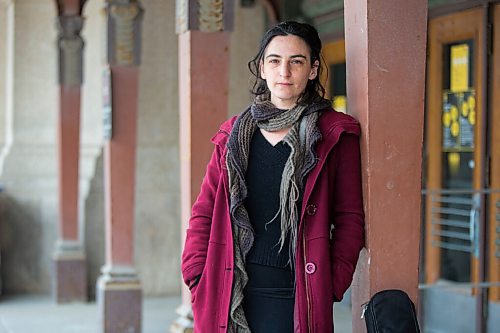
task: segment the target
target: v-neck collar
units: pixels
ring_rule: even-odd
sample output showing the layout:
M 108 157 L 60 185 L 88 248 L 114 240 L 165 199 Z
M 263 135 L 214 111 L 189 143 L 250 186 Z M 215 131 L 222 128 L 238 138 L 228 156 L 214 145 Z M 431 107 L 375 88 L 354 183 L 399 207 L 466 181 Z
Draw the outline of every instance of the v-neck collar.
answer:
M 268 141 L 262 133 L 259 128 L 257 128 L 254 134 L 255 143 L 259 145 L 266 151 L 271 154 L 278 152 L 286 157 L 288 157 L 290 153 L 291 149 L 289 145 L 282 140 L 273 145 Z

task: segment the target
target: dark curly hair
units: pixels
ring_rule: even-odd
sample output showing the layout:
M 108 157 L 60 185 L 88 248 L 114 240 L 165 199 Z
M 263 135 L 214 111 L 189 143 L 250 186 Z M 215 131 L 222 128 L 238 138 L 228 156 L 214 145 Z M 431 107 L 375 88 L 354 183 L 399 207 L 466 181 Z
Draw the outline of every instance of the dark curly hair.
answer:
M 255 79 L 251 92 L 254 96 L 265 94 L 269 91 L 265 80 L 261 77 L 259 68 L 264 56 L 265 51 L 268 45 L 274 37 L 281 36 L 294 35 L 301 38 L 308 46 L 310 51 L 311 65 L 313 65 L 315 61 L 319 62 L 317 74 L 313 80 L 309 80 L 305 89 L 297 102 L 299 105 L 307 105 L 324 97 L 325 93 L 325 89 L 320 81 L 320 76 L 324 69 L 321 54 L 322 43 L 319 37 L 317 30 L 312 26 L 306 23 L 301 23 L 293 21 L 286 21 L 278 24 L 266 32 L 261 41 L 258 53 L 252 60 L 248 62 L 248 67 Z

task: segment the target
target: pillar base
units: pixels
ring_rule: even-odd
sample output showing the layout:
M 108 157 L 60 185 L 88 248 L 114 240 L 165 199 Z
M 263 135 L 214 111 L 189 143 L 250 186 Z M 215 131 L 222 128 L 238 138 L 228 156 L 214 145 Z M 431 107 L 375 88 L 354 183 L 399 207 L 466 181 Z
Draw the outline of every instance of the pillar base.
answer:
M 128 266 L 104 266 L 102 269 L 102 274 L 99 278 L 97 284 L 97 300 L 102 333 L 141 333 L 142 304 L 142 289 L 138 278 L 133 268 Z
M 86 260 L 85 255 L 79 243 L 75 241 L 58 241 L 53 259 L 54 266 L 53 285 L 53 297 L 57 303 L 80 302 L 87 302 L 87 277 Z
M 179 316 L 172 324 L 170 328 L 170 333 L 192 333 L 194 324 L 193 319 L 192 310 L 190 305 L 182 304 L 176 309 L 176 312 Z

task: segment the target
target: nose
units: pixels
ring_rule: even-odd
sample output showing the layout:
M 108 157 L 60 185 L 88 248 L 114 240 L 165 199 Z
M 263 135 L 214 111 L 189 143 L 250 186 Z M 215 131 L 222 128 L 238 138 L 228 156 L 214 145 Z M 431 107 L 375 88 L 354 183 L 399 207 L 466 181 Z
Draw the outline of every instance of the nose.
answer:
M 289 77 L 290 75 L 290 65 L 287 61 L 283 61 L 280 66 L 280 76 L 283 77 Z

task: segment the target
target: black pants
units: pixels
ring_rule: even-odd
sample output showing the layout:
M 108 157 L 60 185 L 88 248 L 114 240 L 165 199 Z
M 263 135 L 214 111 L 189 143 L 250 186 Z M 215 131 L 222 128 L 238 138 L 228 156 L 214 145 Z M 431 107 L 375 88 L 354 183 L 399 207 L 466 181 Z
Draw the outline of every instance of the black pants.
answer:
M 249 282 L 244 291 L 244 301 L 243 305 L 246 318 L 252 333 L 293 333 L 294 319 L 293 321 L 294 305 L 294 291 L 293 284 L 290 286 L 290 269 L 283 269 L 253 264 L 247 264 L 247 271 L 249 278 Z

